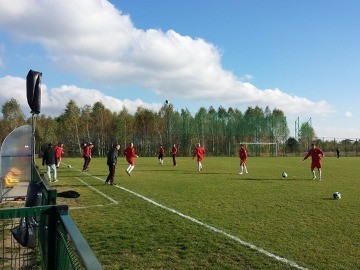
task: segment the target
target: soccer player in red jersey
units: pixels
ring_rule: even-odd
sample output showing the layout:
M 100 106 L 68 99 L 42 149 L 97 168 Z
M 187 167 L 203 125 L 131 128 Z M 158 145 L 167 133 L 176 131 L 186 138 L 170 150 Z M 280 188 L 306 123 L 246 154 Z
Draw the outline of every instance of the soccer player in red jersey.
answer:
M 134 162 L 135 160 L 138 156 L 135 152 L 135 148 L 133 147 L 133 143 L 130 143 L 128 147 L 125 149 L 124 154 L 129 165 L 127 169 L 125 171 L 130 177 L 131 175 L 131 173 L 135 166 Z
M 314 169 L 318 167 L 319 179 L 321 182 L 321 174 L 322 176 L 321 170 L 322 166 L 322 162 L 321 158 L 325 156 L 324 152 L 314 144 L 312 144 L 312 148 L 308 151 L 307 155 L 304 157 L 303 161 L 305 161 L 310 155 L 312 159 L 311 166 L 311 171 L 313 175 L 313 179 L 316 179 L 316 175 Z
M 173 146 L 171 152 L 172 157 L 173 161 L 173 166 L 177 166 L 176 160 L 176 156 L 178 153 L 178 147 L 177 149 L 176 144 L 173 144 Z
M 246 163 L 248 155 L 245 147 L 244 144 L 241 144 L 239 150 L 240 166 L 240 170 L 239 174 L 243 174 L 244 170 L 246 174 L 248 174 L 247 167 L 246 168 Z
M 163 159 L 165 151 L 165 150 L 161 144 L 159 151 L 159 157 L 158 155 L 159 163 L 159 164 L 163 165 Z
M 203 157 L 205 153 L 205 149 L 199 144 L 201 143 L 197 143 L 197 144 L 194 151 L 193 155 L 193 159 L 196 155 L 197 159 L 198 165 L 198 171 L 202 171 L 203 167 L 202 168 L 202 163 Z
M 92 150 L 94 146 L 91 142 L 87 143 L 89 144 L 83 143 L 83 155 L 84 161 L 83 170 L 81 171 L 85 171 L 89 169 L 89 164 L 91 160 L 91 150 Z
M 58 143 L 54 148 L 55 152 L 56 162 L 56 167 L 59 168 L 61 161 L 63 153 L 64 147 L 63 149 L 63 145 L 62 143 Z

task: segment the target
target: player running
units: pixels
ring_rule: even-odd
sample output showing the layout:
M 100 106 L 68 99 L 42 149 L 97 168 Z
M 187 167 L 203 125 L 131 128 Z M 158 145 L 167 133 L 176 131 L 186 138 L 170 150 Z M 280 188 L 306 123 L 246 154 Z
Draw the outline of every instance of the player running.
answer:
M 62 157 L 63 153 L 64 155 L 64 150 L 63 146 L 65 146 L 61 143 L 59 143 L 54 147 L 56 159 L 56 167 L 59 168 L 61 163 Z
M 133 147 L 133 143 L 130 143 L 128 147 L 125 149 L 124 154 L 129 165 L 127 169 L 125 171 L 130 177 L 131 175 L 131 173 L 135 166 L 134 162 L 135 160 L 138 156 L 135 152 L 135 148 Z
M 82 171 L 87 171 L 89 168 L 89 164 L 91 160 L 91 150 L 92 150 L 94 146 L 91 142 L 87 143 L 89 144 L 83 143 L 82 150 L 83 148 L 83 153 L 84 163 Z

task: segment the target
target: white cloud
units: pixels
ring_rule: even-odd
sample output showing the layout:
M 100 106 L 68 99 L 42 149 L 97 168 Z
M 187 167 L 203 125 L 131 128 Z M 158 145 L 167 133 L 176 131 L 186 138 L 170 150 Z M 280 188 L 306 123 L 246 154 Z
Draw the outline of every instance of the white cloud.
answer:
M 57 116 L 61 114 L 70 100 L 75 100 L 78 106 L 82 107 L 85 105 L 92 105 L 96 102 L 100 101 L 109 109 L 114 112 L 120 112 L 124 106 L 131 113 L 135 113 L 138 107 L 145 107 L 157 111 L 161 108 L 162 104 L 154 103 L 146 103 L 139 99 L 132 101 L 128 99 L 121 100 L 102 94 L 99 90 L 93 89 L 85 89 L 70 85 L 64 85 L 59 88 L 53 88 L 48 91 L 46 85 L 42 83 L 41 87 L 42 91 L 41 98 L 41 114 L 53 116 Z M 19 103 L 23 112 L 28 116 L 30 115 L 30 109 L 27 102 L 26 91 L 26 80 L 21 78 L 8 76 L 6 77 L 0 78 L 0 106 L 14 97 Z
M 322 115 L 328 115 L 334 112 L 333 108 L 325 101 L 312 101 L 305 98 L 287 94 L 278 89 L 259 89 L 255 86 L 236 77 L 232 72 L 224 70 L 221 65 L 221 53 L 215 46 L 199 38 L 195 39 L 188 36 L 183 36 L 172 30 L 165 32 L 153 29 L 143 30 L 135 28 L 129 16 L 124 15 L 111 4 L 104 0 L 85 0 L 69 1 L 1 0 L 0 5 L 0 30 L 5 31 L 19 40 L 25 42 L 34 42 L 44 46 L 49 58 L 66 72 L 80 75 L 88 80 L 92 80 L 98 83 L 118 85 L 133 84 L 138 84 L 162 97 L 171 98 L 179 97 L 195 100 L 204 100 L 226 106 L 237 106 L 241 105 L 252 106 L 258 105 L 281 109 L 286 113 L 298 114 L 307 113 Z M 80 100 L 87 94 L 92 96 L 95 94 L 111 100 L 111 97 L 106 97 L 97 90 L 85 89 L 79 89 L 74 86 L 64 86 L 58 89 L 52 89 L 51 92 L 66 91 L 71 97 L 82 93 Z M 60 105 L 60 101 L 51 95 L 56 103 Z
M 345 114 L 346 117 L 351 118 L 352 117 L 352 113 L 350 111 L 346 111 Z
M 333 126 L 320 126 L 322 127 L 317 126 L 316 129 L 316 133 L 319 137 L 321 139 L 330 140 L 334 137 L 336 140 L 351 139 L 359 139 L 360 133 L 360 128 L 348 127 L 345 128 Z

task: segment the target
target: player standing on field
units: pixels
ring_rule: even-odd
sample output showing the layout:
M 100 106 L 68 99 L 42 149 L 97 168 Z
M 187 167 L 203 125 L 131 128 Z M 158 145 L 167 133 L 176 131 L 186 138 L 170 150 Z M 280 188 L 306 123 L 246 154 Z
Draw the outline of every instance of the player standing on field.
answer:
M 172 157 L 173 161 L 173 166 L 177 166 L 176 160 L 176 156 L 178 153 L 178 147 L 177 149 L 176 144 L 173 144 L 173 146 L 171 152 Z
M 125 172 L 130 176 L 131 176 L 131 173 L 135 166 L 134 163 L 135 160 L 133 160 L 139 156 L 135 153 L 135 148 L 133 147 L 133 143 L 130 143 L 128 147 L 125 149 L 124 154 L 129 165 Z
M 244 170 L 246 174 L 248 174 L 247 167 L 246 168 L 246 163 L 248 155 L 245 147 L 244 144 L 241 144 L 239 150 L 240 166 L 240 170 L 239 174 L 243 174 Z
M 322 162 L 321 158 L 325 156 L 324 152 L 314 144 L 312 144 L 312 147 L 304 158 L 303 161 L 305 161 L 310 155 L 312 159 L 311 166 L 311 171 L 313 176 L 313 180 L 316 179 L 316 175 L 314 169 L 317 168 L 318 168 L 319 175 L 319 179 L 321 182 L 321 174 Z
M 161 144 L 160 146 L 158 160 L 159 158 L 159 164 L 163 165 L 163 159 L 165 151 L 165 150 Z
M 197 144 L 194 151 L 193 156 L 193 160 L 195 156 L 197 157 L 198 167 L 198 171 L 202 171 L 203 167 L 202 168 L 202 163 L 203 157 L 205 153 L 205 149 L 199 144 L 201 143 L 197 143 Z

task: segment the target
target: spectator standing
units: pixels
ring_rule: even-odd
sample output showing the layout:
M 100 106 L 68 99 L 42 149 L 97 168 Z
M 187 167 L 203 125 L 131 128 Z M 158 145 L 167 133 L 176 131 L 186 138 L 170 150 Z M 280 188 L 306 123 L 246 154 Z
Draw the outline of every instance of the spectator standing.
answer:
M 337 158 L 341 157 L 340 156 L 340 149 L 338 147 L 336 150 Z
M 57 182 L 57 175 L 56 162 L 55 151 L 51 143 L 49 143 L 48 146 L 45 151 L 43 156 L 42 163 L 43 166 L 46 165 L 46 170 L 48 178 L 50 182 Z M 53 172 L 53 177 L 51 177 L 51 169 Z
M 120 145 L 118 144 L 114 144 L 114 146 L 110 150 L 107 155 L 107 163 L 109 170 L 109 174 L 105 182 L 105 184 L 109 183 L 111 185 L 116 185 L 114 182 L 115 171 L 117 162 L 118 154 L 119 149 L 120 151 Z

